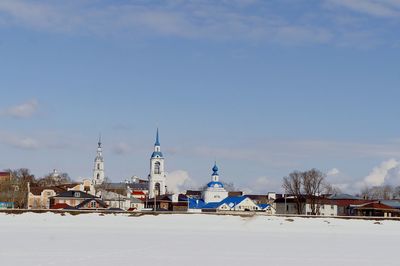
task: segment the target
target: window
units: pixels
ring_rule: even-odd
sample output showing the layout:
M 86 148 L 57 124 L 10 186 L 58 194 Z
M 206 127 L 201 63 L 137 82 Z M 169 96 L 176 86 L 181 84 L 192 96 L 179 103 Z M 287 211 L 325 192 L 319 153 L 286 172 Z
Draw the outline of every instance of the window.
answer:
M 96 205 L 96 201 L 91 201 L 90 207 L 92 208 L 96 208 L 97 206 Z
M 158 196 L 160 195 L 160 187 L 161 187 L 159 183 L 156 183 L 155 186 L 154 190 L 155 188 L 155 195 Z
M 74 197 L 79 198 L 80 196 L 80 192 L 75 192 L 74 195 Z
M 333 210 L 334 209 L 334 205 L 331 205 L 331 209 Z
M 160 168 L 160 162 L 156 162 L 154 165 L 154 174 L 160 174 L 161 173 Z
M 97 164 L 97 169 L 100 170 L 100 164 Z

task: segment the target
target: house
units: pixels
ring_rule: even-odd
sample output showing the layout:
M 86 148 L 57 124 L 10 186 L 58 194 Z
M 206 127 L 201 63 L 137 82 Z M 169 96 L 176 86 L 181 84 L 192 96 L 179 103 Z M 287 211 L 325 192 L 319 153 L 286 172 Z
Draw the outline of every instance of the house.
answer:
M 46 186 L 42 187 L 36 186 L 30 186 L 28 183 L 28 206 L 27 204 L 28 209 L 50 209 L 50 198 L 55 196 L 63 192 L 70 191 L 79 191 L 87 193 L 91 195 L 95 195 L 95 190 L 90 180 L 85 180 L 81 183 L 75 183 L 65 184 L 54 186 Z
M 60 193 L 67 191 L 68 190 L 64 187 L 60 186 L 42 187 L 29 187 L 28 185 L 28 209 L 49 209 L 50 207 L 50 198 L 55 196 Z
M 315 198 L 308 198 L 302 196 L 299 201 L 301 209 L 300 215 L 312 215 L 312 201 L 316 201 L 316 207 L 317 215 L 326 216 L 338 216 L 338 206 L 335 201 L 325 198 L 321 197 L 317 197 L 317 201 Z M 298 202 L 296 197 L 293 196 L 289 197 L 279 198 L 274 201 L 276 214 L 280 214 L 295 215 L 299 214 L 298 211 Z
M 342 193 L 336 194 L 335 194 L 328 196 L 328 199 L 332 201 L 336 206 L 337 204 L 338 212 L 338 216 L 348 216 L 355 215 L 353 212 L 352 214 L 353 208 L 349 207 L 352 206 L 360 205 L 364 204 L 374 202 L 374 200 L 366 200 L 352 195 Z
M 376 202 L 371 202 L 359 205 L 354 205 L 350 206 L 350 210 L 351 209 L 353 214 L 357 216 L 363 216 L 384 217 L 400 217 L 400 210 L 385 204 L 379 201 L 374 201 Z
M 11 180 L 11 173 L 9 172 L 0 172 L 0 183 L 2 182 L 6 182 Z
M 111 191 L 104 190 L 100 190 L 97 195 L 100 195 L 100 197 L 109 207 L 110 208 L 114 208 L 123 210 L 127 210 L 130 209 L 131 205 L 130 204 L 130 200 L 127 196 Z
M 160 195 L 155 198 L 152 198 L 148 199 L 147 204 L 147 208 L 155 209 L 159 211 L 188 211 L 188 208 L 189 198 L 187 197 L 183 194 L 171 194 L 167 195 Z
M 112 191 L 102 190 L 98 194 L 101 195 L 101 199 L 107 204 L 109 208 L 125 210 L 127 211 L 130 210 L 136 210 L 141 211 L 144 207 L 144 205 L 143 200 L 140 199 L 128 194 L 127 196 Z
M 259 211 L 260 207 L 253 202 L 249 197 L 245 196 L 239 196 L 237 197 L 228 197 L 223 200 L 219 202 L 211 202 L 207 203 L 203 200 L 195 199 L 189 199 L 189 208 L 191 212 L 195 212 L 196 210 L 200 210 L 204 212 L 232 211 Z
M 76 209 L 81 210 L 104 210 L 108 209 L 108 208 L 107 204 L 103 201 L 97 198 L 93 198 L 91 199 L 87 199 L 83 201 L 75 207 Z
M 82 203 L 83 202 L 88 199 L 99 199 L 99 197 L 97 197 L 82 191 L 75 191 L 72 190 L 68 191 L 62 192 L 56 195 L 57 196 L 50 197 L 50 208 L 52 209 L 59 205 L 60 204 L 65 204 L 71 207 L 75 207 Z
M 130 200 L 130 209 L 129 207 L 128 211 L 142 211 L 144 208 L 144 202 L 142 200 L 132 197 L 128 200 Z

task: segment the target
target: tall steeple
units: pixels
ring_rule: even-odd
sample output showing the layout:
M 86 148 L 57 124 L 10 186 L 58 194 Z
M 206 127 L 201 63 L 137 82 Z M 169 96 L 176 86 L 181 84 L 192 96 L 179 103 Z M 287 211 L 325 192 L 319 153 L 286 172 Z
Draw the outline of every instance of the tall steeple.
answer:
M 166 194 L 166 175 L 164 169 L 164 158 L 161 149 L 159 138 L 159 130 L 157 129 L 155 142 L 154 146 L 154 150 L 151 156 L 150 161 L 150 172 L 148 177 L 149 179 L 149 198 L 154 198 L 155 196 L 162 195 Z
M 159 130 L 157 127 L 156 138 L 155 146 L 160 146 L 159 137 Z
M 94 161 L 93 178 L 93 184 L 95 185 L 99 185 L 103 183 L 104 181 L 105 176 L 104 171 L 104 159 L 102 153 L 102 145 L 101 136 L 100 134 L 98 142 L 97 153 Z

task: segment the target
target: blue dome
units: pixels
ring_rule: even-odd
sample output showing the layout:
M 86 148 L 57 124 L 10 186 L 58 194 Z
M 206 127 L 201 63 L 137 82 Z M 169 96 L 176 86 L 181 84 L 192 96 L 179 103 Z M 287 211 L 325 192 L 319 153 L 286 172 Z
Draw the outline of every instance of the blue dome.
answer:
M 213 175 L 213 176 L 218 175 L 218 170 L 219 170 L 216 164 L 215 164 L 213 168 L 212 167 Z
M 210 181 L 207 185 L 207 187 L 212 188 L 223 188 L 224 186 L 221 182 L 217 182 L 213 181 L 211 183 Z
M 151 158 L 156 158 L 158 156 L 160 158 L 164 157 L 163 156 L 162 152 L 153 152 Z

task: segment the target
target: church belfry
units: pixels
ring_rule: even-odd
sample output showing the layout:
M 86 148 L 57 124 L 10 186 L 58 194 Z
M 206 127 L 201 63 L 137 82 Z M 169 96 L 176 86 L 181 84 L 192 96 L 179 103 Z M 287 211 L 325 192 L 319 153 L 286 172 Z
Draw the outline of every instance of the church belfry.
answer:
M 105 176 L 104 171 L 104 159 L 102 153 L 102 146 L 101 137 L 100 135 L 98 143 L 97 154 L 94 161 L 93 178 L 92 180 L 94 185 L 99 185 L 103 183 L 104 181 Z
M 154 198 L 155 196 L 162 195 L 166 194 L 166 176 L 164 168 L 164 158 L 162 153 L 160 144 L 159 139 L 159 133 L 157 128 L 156 139 L 154 146 L 154 150 L 150 159 L 150 172 L 148 177 L 149 181 L 149 198 Z

